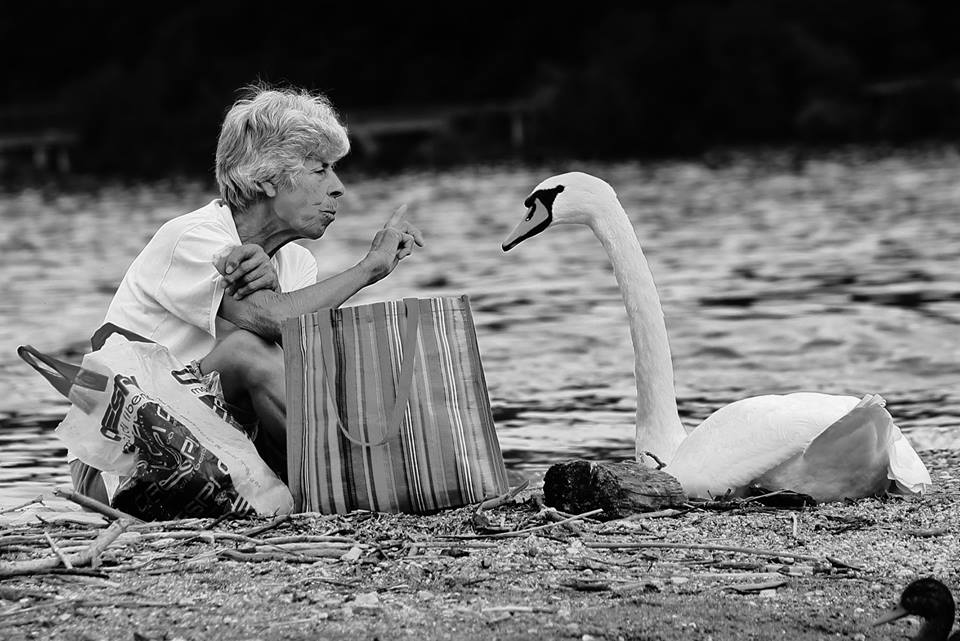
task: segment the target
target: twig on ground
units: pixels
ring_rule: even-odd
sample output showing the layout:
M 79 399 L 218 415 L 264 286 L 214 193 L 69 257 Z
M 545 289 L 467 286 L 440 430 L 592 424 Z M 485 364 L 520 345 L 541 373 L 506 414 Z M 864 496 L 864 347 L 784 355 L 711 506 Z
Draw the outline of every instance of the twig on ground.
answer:
M 951 531 L 949 527 L 937 527 L 939 528 L 921 529 L 907 529 L 903 531 L 911 536 L 922 537 L 933 537 L 940 536 Z
M 826 560 L 836 567 L 850 569 L 858 571 L 864 571 L 864 568 L 845 562 L 830 556 L 826 556 Z
M 782 587 L 788 584 L 787 579 L 777 579 L 766 582 L 750 584 L 732 584 L 720 587 L 719 590 L 732 590 L 744 594 Z
M 48 531 L 45 529 L 43 534 L 48 544 L 67 570 L 73 569 L 73 565 L 69 559 L 61 551 L 50 536 Z
M 207 530 L 211 530 L 221 523 L 235 517 L 239 514 L 235 511 L 231 510 L 226 513 L 218 517 L 208 525 L 202 529 Z
M 758 495 L 743 498 L 738 500 L 740 503 L 745 504 L 758 501 L 769 498 L 775 496 L 787 493 L 787 491 L 781 489 Z
M 625 521 L 632 521 L 648 519 L 673 517 L 688 513 L 690 509 L 679 510 L 672 508 L 668 508 L 666 509 L 635 514 L 625 517 L 618 520 Z
M 359 544 L 355 539 L 348 537 L 321 535 L 296 535 L 277 537 L 272 537 L 261 539 L 255 539 L 247 535 L 248 539 L 258 544 L 271 544 L 278 545 L 292 543 L 340 543 Z
M 39 503 L 43 504 L 44 499 L 43 495 L 39 495 L 36 497 L 26 502 L 0 510 L 0 514 L 4 514 L 16 511 L 34 504 Z
M 140 519 L 132 516 L 94 499 L 82 495 L 72 490 L 64 488 L 55 488 L 54 494 L 95 512 L 99 513 L 111 519 L 116 520 L 124 519 L 130 523 L 143 523 Z
M 557 612 L 557 608 L 538 606 L 514 605 L 484 607 L 481 611 L 482 615 L 498 613 L 512 613 L 516 612 L 523 613 L 532 613 L 536 612 L 545 613 L 553 613 Z
M 558 526 L 595 515 L 603 512 L 603 509 L 599 508 L 556 522 L 514 531 L 485 535 L 449 535 L 452 539 L 473 539 L 482 538 L 487 539 L 516 537 L 525 536 L 531 533 Z
M 558 523 L 562 521 L 566 521 L 565 517 L 559 513 L 559 511 L 553 508 L 545 508 L 539 512 L 538 516 L 542 516 L 544 519 Z M 582 531 L 578 524 L 574 522 L 566 522 L 563 526 L 575 534 L 581 535 Z
M 607 580 L 587 579 L 575 579 L 577 578 L 559 582 L 559 585 L 581 591 L 593 592 L 610 590 L 610 584 Z
M 316 555 L 300 555 L 262 552 L 246 553 L 229 549 L 225 549 L 218 552 L 218 557 L 236 561 L 256 562 L 273 561 L 282 561 L 292 563 L 314 563 L 319 561 L 324 558 L 338 558 L 343 555 L 343 550 L 337 550 L 338 554 L 330 556 Z
M 254 527 L 240 533 L 245 536 L 254 537 L 276 527 L 290 519 L 290 514 L 284 514 L 277 517 L 271 521 L 263 525 Z
M 485 549 L 499 547 L 494 543 L 488 543 L 472 541 L 455 542 L 449 541 L 414 541 L 403 544 L 403 547 L 408 549 L 419 548 L 474 548 Z
M 768 550 L 725 545 L 654 542 L 623 542 L 619 543 L 595 542 L 585 542 L 584 546 L 590 548 L 619 549 L 640 549 L 647 548 L 682 549 L 735 552 L 770 557 L 786 557 L 805 560 L 816 561 L 827 560 L 834 564 L 836 562 L 829 557 L 819 557 L 794 553 L 789 551 Z
M 95 539 L 87 549 L 74 557 L 70 558 L 70 562 L 75 566 L 80 567 L 93 564 L 95 559 L 98 560 L 100 553 L 110 545 L 128 526 L 128 521 L 120 519 L 101 532 L 99 536 Z M 53 557 L 24 561 L 0 562 L 0 577 L 13 576 L 26 574 L 45 573 L 55 570 L 61 562 L 58 557 Z
M 267 544 L 253 546 L 258 551 L 268 551 L 272 550 L 288 552 L 293 552 L 305 554 L 310 554 L 315 551 L 324 550 L 339 550 L 345 552 L 357 544 L 354 543 L 332 542 L 295 542 L 293 543 Z
M 530 480 L 526 479 L 524 481 L 514 488 L 499 496 L 485 501 L 478 506 L 477 511 L 493 509 L 511 500 L 522 491 L 527 488 Z
M 204 523 L 206 519 L 191 517 L 190 518 L 161 521 L 155 521 L 136 523 L 131 525 L 129 531 L 142 532 L 150 530 L 187 529 L 201 530 L 205 529 Z

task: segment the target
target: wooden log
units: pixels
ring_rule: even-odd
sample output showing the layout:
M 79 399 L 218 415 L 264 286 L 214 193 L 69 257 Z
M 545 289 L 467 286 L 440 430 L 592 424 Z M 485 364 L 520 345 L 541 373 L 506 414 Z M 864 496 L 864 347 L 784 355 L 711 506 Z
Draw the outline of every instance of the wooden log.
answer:
M 612 462 L 601 462 L 578 459 L 558 463 L 550 467 L 544 477 L 544 500 L 546 504 L 566 512 L 580 513 L 602 508 L 604 518 L 622 518 L 638 513 L 685 505 L 687 498 L 677 479 L 662 471 L 645 467 L 634 461 Z

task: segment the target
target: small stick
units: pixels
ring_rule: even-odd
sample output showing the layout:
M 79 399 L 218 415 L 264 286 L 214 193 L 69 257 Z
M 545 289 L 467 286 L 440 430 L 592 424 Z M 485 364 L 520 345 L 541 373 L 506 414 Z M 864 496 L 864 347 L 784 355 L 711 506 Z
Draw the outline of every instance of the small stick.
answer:
M 778 588 L 787 585 L 788 581 L 784 579 L 775 579 L 773 580 L 761 583 L 747 584 L 734 584 L 723 586 L 719 590 L 732 590 L 742 594 L 753 592 L 759 592 L 765 590 Z
M 649 451 L 645 451 L 644 454 L 648 456 L 654 460 L 657 464 L 657 470 L 661 470 L 666 467 L 666 463 L 661 460 L 658 456 Z
M 310 543 L 345 543 L 356 544 L 359 542 L 354 539 L 349 537 L 318 535 L 293 535 L 291 536 L 272 537 L 261 539 L 253 539 L 249 537 L 258 544 L 279 544 L 309 542 Z
M 203 523 L 205 519 L 190 517 L 190 518 L 161 521 L 154 521 L 132 524 L 129 529 L 132 531 L 160 530 L 167 529 L 187 529 L 204 530 Z
M 853 565 L 830 556 L 825 557 L 833 566 L 841 568 L 845 568 L 854 570 L 859 571 L 865 570 L 861 567 Z
M 49 531 L 45 530 L 43 534 L 48 544 L 55 554 L 60 560 L 64 567 L 69 570 L 73 569 L 73 565 L 69 559 L 61 551 L 50 536 Z
M 0 514 L 4 514 L 15 511 L 27 507 L 36 503 L 43 503 L 44 499 L 43 495 L 38 495 L 37 497 L 26 502 L 21 504 L 0 510 Z
M 290 514 L 282 514 L 266 524 L 248 529 L 240 533 L 244 535 L 244 536 L 253 537 L 274 528 L 290 519 Z
M 672 543 L 658 542 L 629 542 L 617 543 L 595 542 L 585 542 L 584 546 L 589 548 L 622 549 L 660 548 L 665 549 L 685 549 L 735 552 L 770 557 L 787 557 L 797 559 L 815 561 L 821 561 L 825 558 L 793 553 L 786 551 L 768 550 L 725 545 Z M 834 562 L 830 558 L 826 557 L 829 561 Z
M 942 535 L 948 533 L 951 529 L 948 527 L 938 527 L 940 528 L 922 529 L 909 529 L 905 530 L 905 533 L 917 537 L 933 537 Z
M 799 519 L 796 512 L 791 512 L 792 524 L 792 535 L 794 539 L 799 538 L 798 534 L 799 528 Z
M 101 502 L 66 488 L 55 488 L 54 494 L 114 520 L 124 519 L 132 523 L 142 523 L 142 520 L 125 513 Z
M 418 548 L 467 548 L 486 549 L 498 547 L 496 543 L 473 542 L 467 541 L 456 543 L 449 541 L 414 541 L 406 544 L 403 546 L 411 550 Z
M 527 488 L 530 480 L 526 479 L 524 481 L 514 488 L 499 496 L 485 501 L 478 506 L 477 511 L 492 509 L 501 505 L 509 501 L 522 491 Z
M 212 522 L 202 529 L 206 530 L 211 530 L 215 527 L 221 523 L 238 515 L 237 511 L 231 510 L 218 517 Z
M 775 490 L 767 493 L 749 497 L 738 500 L 743 504 L 779 495 L 785 493 L 786 491 L 782 489 L 778 490 Z
M 564 517 L 556 510 L 552 508 L 546 508 L 539 513 L 547 520 L 557 522 L 564 520 Z M 578 535 L 582 534 L 582 531 L 576 523 L 568 523 L 563 526 L 567 528 L 572 532 Z
M 624 521 L 631 521 L 649 519 L 672 517 L 688 513 L 690 509 L 680 510 L 672 508 L 669 508 L 660 510 L 635 514 L 617 520 Z
M 314 563 L 325 557 L 319 556 L 309 556 L 259 552 L 255 553 L 244 553 L 234 550 L 227 549 L 219 551 L 218 555 L 222 558 L 238 561 L 260 562 L 267 561 L 279 561 L 304 563 Z
M 560 521 L 510 532 L 506 532 L 487 535 L 454 535 L 450 538 L 464 539 L 487 538 L 493 539 L 498 538 L 504 538 L 524 536 L 531 533 L 554 527 L 572 522 L 576 520 L 583 519 L 603 512 L 603 508 L 598 508 Z
M 260 544 L 255 546 L 258 550 L 263 551 L 270 549 L 292 552 L 298 552 L 316 550 L 348 550 L 356 544 L 354 543 L 334 542 L 296 542 L 292 543 L 268 544 Z
M 783 576 L 775 572 L 709 572 L 693 574 L 688 578 L 700 581 L 729 581 L 733 580 L 746 581 L 752 581 L 760 583 L 768 583 L 776 581 L 786 581 Z M 733 585 L 744 586 L 749 584 L 731 584 Z

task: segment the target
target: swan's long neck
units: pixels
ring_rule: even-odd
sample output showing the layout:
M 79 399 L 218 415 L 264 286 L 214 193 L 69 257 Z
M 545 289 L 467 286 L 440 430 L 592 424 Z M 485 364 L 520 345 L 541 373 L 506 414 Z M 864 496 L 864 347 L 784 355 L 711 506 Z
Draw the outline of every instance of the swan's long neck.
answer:
M 686 435 L 677 412 L 671 354 L 662 308 L 653 277 L 631 222 L 619 201 L 615 200 L 601 214 L 591 220 L 590 225 L 606 250 L 614 271 L 626 308 L 635 355 L 635 374 L 637 390 L 636 433 L 637 460 L 642 460 L 642 454 L 646 451 L 652 452 L 665 463 L 669 463 Z

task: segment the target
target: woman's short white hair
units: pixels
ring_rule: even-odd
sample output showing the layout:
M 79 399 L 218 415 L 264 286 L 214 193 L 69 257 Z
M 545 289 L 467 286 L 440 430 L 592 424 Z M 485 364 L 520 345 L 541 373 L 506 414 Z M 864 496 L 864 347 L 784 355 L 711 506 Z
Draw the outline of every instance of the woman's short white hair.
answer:
M 300 89 L 272 88 L 261 86 L 248 87 L 244 97 L 235 102 L 224 118 L 216 151 L 216 178 L 222 198 L 235 214 L 265 197 L 260 184 L 269 182 L 279 189 L 291 187 L 304 167 L 305 161 L 310 158 L 332 163 L 346 155 L 350 147 L 347 132 L 329 100 L 324 95 Z

